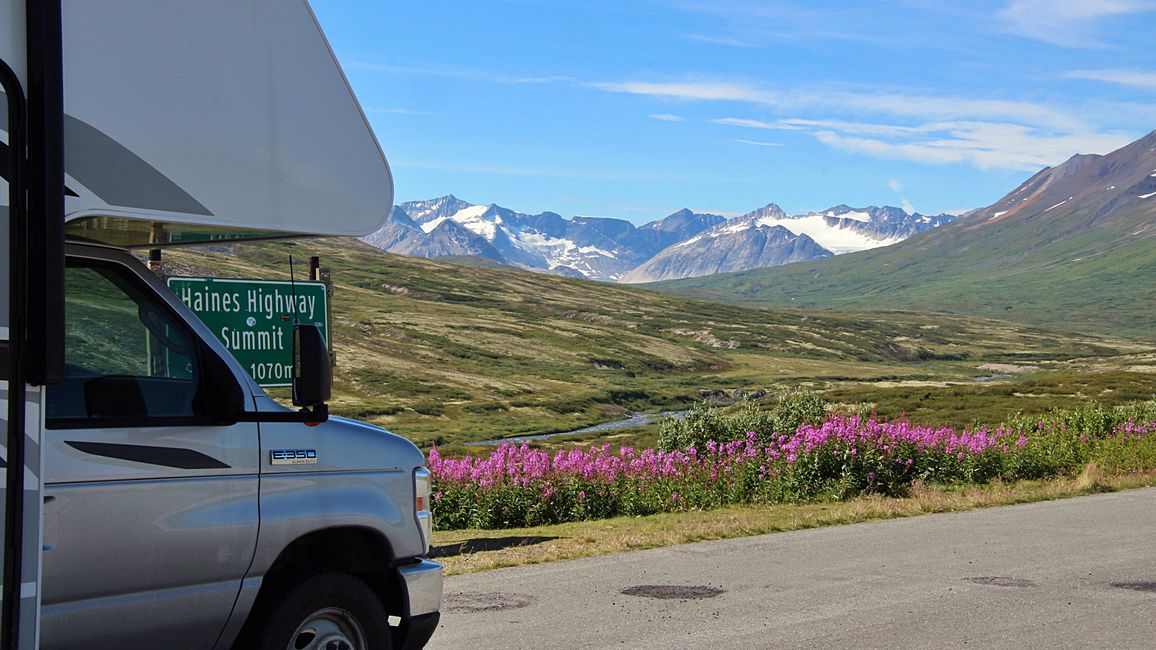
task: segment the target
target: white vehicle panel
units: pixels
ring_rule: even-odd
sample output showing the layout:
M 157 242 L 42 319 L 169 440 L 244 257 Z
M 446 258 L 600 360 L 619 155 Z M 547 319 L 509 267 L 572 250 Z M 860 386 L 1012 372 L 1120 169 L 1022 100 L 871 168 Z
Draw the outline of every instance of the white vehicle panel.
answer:
M 180 0 L 70 0 L 63 6 L 66 169 L 68 232 L 123 246 L 189 242 L 165 240 L 127 220 L 193 225 L 219 239 L 238 227 L 287 234 L 364 235 L 379 228 L 391 209 L 393 189 L 389 167 L 366 120 L 308 5 L 302 0 L 207 0 L 199 3 Z

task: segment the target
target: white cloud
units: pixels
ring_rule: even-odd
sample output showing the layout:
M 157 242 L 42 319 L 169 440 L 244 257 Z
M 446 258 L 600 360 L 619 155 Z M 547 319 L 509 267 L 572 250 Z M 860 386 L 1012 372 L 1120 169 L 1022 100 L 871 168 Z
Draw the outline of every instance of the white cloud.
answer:
M 667 113 L 657 113 L 655 114 L 650 114 L 649 117 L 656 120 L 660 121 L 673 122 L 679 122 L 683 121 L 683 118 L 679 116 Z
M 997 16 L 1001 30 L 1015 35 L 1056 45 L 1075 48 L 1098 47 L 1102 45 L 1096 38 L 1098 20 L 1109 17 L 1152 11 L 1156 6 L 1149 0 L 1012 0 Z
M 1066 78 L 1085 79 L 1138 87 L 1156 89 L 1156 72 L 1149 72 L 1121 69 L 1106 69 L 1104 70 L 1076 70 L 1067 72 L 1062 75 Z
M 768 142 L 762 141 L 758 141 L 743 139 L 735 139 L 734 141 L 738 143 L 762 147 L 779 147 L 784 146 L 780 143 Z
M 669 100 L 718 102 L 749 106 L 761 114 L 799 112 L 803 117 L 760 119 L 732 116 L 714 119 L 711 123 L 744 128 L 804 132 L 834 149 L 880 158 L 907 160 L 932 164 L 967 164 L 984 170 L 993 168 L 1028 171 L 1060 163 L 1076 153 L 1107 153 L 1133 140 L 1137 134 L 1092 126 L 1078 115 L 1104 113 L 1092 103 L 1057 108 L 1042 103 L 1010 99 L 943 96 L 864 90 L 781 89 L 743 82 L 697 79 L 678 82 L 634 81 L 586 85 L 607 92 L 635 94 Z M 1115 75 L 1113 79 L 1147 82 L 1147 77 Z M 838 119 L 847 115 L 871 117 L 864 120 Z M 1116 116 L 1127 107 L 1122 104 L 1112 104 Z
M 767 122 L 758 120 L 741 118 L 721 118 L 712 120 L 712 123 L 752 128 L 772 130 L 798 130 L 801 128 L 785 124 L 781 121 L 771 122 Z
M 934 130 L 932 125 L 915 127 L 851 122 L 836 120 L 820 120 L 793 118 L 776 120 L 772 122 L 741 118 L 729 118 L 712 119 L 712 123 L 770 130 L 803 130 L 819 128 L 833 129 L 849 133 L 869 134 L 890 136 L 907 135 Z
M 896 195 L 901 199 L 902 209 L 910 215 L 912 215 L 916 212 L 913 205 L 903 194 L 903 186 L 901 182 L 895 179 L 889 179 L 888 185 Z
M 752 49 L 760 46 L 732 37 L 720 36 L 698 35 L 692 34 L 686 36 L 687 39 L 695 41 L 718 45 L 747 49 Z
M 707 81 L 677 82 L 658 82 L 628 81 L 626 82 L 600 82 L 585 84 L 588 87 L 609 92 L 665 97 L 692 100 L 736 101 L 774 105 L 784 100 L 780 94 L 741 83 Z
M 813 134 L 817 140 L 836 149 L 886 159 L 897 159 L 936 164 L 965 163 L 983 169 L 997 168 L 1033 171 L 1041 167 L 1058 164 L 1077 153 L 1107 153 L 1132 141 L 1135 136 L 1130 134 L 1081 132 L 1068 134 L 1045 133 L 1023 125 L 979 122 L 959 122 L 940 125 L 924 137 L 901 141 L 890 141 L 878 138 L 868 138 L 822 130 Z
M 913 95 L 885 92 L 859 92 L 806 89 L 783 92 L 748 83 L 703 80 L 680 82 L 653 82 L 637 81 L 585 84 L 591 88 L 606 91 L 683 100 L 720 101 L 751 104 L 783 110 L 824 109 L 861 114 L 865 112 L 928 120 L 975 119 L 1024 122 L 1056 129 L 1070 130 L 1082 127 L 1082 122 L 1067 112 L 1033 102 L 995 99 L 977 99 L 960 97 Z M 785 128 L 784 123 L 764 122 L 767 128 Z

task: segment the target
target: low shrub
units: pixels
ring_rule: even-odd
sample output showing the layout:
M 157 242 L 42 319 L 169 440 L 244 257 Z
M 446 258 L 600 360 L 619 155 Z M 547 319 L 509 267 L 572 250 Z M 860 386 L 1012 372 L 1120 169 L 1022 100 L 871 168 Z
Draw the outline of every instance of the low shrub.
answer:
M 682 449 L 691 446 L 702 448 L 710 441 L 722 443 L 744 439 L 748 432 L 754 432 L 759 442 L 764 444 L 775 435 L 795 432 L 801 425 L 822 423 L 826 415 L 827 403 L 813 391 L 799 388 L 779 392 L 774 399 L 774 403 L 768 411 L 755 401 L 745 401 L 736 413 L 728 415 L 709 403 L 699 403 L 688 410 L 683 418 L 666 420 L 661 426 L 658 444 L 664 450 Z

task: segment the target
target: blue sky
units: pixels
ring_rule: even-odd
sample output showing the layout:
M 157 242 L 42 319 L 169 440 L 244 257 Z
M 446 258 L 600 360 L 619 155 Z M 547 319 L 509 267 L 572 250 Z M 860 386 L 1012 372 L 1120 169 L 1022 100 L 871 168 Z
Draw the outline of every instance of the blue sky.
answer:
M 791 214 L 835 206 L 895 205 L 928 214 L 984 206 L 998 199 L 1043 166 L 1059 164 L 1075 153 L 1106 153 L 1156 129 L 1156 0 L 1060 0 L 817 2 L 722 0 L 497 0 L 405 2 L 312 0 L 312 5 L 392 165 L 398 202 L 452 194 L 473 203 L 496 203 L 522 212 L 621 217 L 641 224 L 686 207 L 733 216 L 775 201 Z

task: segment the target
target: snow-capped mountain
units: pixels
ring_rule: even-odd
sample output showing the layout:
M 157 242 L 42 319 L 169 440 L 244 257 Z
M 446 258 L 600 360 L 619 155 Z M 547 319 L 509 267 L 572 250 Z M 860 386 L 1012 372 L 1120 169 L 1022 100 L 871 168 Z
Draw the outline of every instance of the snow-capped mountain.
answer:
M 529 215 L 495 205 L 473 205 L 451 195 L 432 200 L 404 203 L 396 207 L 384 227 L 362 240 L 387 251 L 424 257 L 438 257 L 452 255 L 476 255 L 523 268 L 592 279 L 617 280 L 662 248 L 661 240 L 620 219 L 585 217 L 564 218 L 552 212 Z
M 725 217 L 714 214 L 700 214 L 684 208 L 663 219 L 647 223 L 638 228 L 651 238 L 659 250 L 694 236 L 699 233 L 726 221 Z
M 951 221 L 951 215 L 924 216 L 889 207 L 853 209 L 843 204 L 822 212 L 791 216 L 773 204 L 734 219 L 682 210 L 638 228 L 626 220 L 595 217 L 566 218 L 551 212 L 529 215 L 495 205 L 474 205 L 451 195 L 430 200 L 409 202 L 395 207 L 384 227 L 362 240 L 386 251 L 423 257 L 479 256 L 527 269 L 591 279 L 637 282 L 679 278 L 755 268 L 808 260 L 895 243 L 917 232 Z
M 623 282 L 646 282 L 694 277 L 718 273 L 747 270 L 821 258 L 894 244 L 914 234 L 953 221 L 956 217 L 944 214 L 932 216 L 909 213 L 891 206 L 858 208 L 841 205 L 823 211 L 791 216 L 774 203 L 722 223 L 666 248 L 623 278 Z

